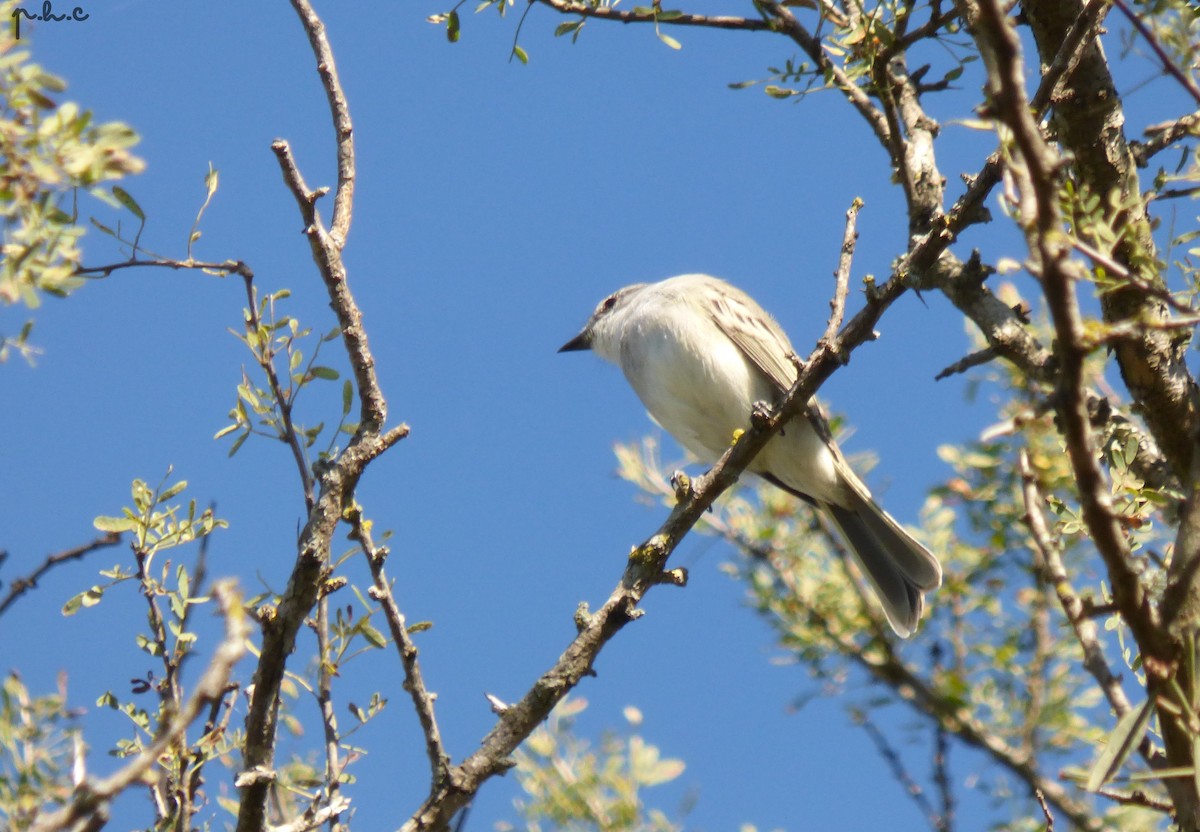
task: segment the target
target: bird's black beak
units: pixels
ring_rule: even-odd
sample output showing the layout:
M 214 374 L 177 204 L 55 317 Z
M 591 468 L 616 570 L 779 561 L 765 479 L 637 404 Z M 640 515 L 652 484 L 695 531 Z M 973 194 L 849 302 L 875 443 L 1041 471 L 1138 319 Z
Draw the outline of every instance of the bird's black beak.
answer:
M 586 329 L 558 349 L 559 353 L 575 351 L 583 351 L 591 349 L 590 334 Z

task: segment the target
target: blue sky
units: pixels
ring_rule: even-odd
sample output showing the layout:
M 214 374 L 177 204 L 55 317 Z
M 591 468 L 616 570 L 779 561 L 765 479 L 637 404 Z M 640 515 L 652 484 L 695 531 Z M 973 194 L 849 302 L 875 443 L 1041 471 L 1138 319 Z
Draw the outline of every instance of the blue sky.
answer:
M 423 18 L 446 8 L 427 3 L 320 4 L 354 116 L 358 156 L 358 195 L 346 258 L 393 419 L 412 425 L 412 436 L 372 467 L 359 496 L 378 527 L 395 530 L 389 567 L 408 618 L 435 622 L 418 640 L 448 748 L 460 760 L 493 723 L 483 693 L 516 700 L 571 639 L 577 602 L 601 603 L 620 576 L 628 548 L 651 534 L 664 517 L 615 476 L 611 444 L 656 430 L 617 371 L 592 356 L 555 354 L 603 295 L 626 283 L 703 270 L 737 282 L 776 315 L 803 353 L 822 331 L 847 205 L 864 197 L 854 276 L 886 274 L 906 235 L 901 196 L 868 129 L 833 92 L 815 93 L 798 106 L 727 84 L 763 76 L 795 51 L 769 36 L 674 30 L 684 49 L 669 50 L 647 28 L 587 25 L 577 45 L 550 36 L 561 18 L 535 7 L 521 32 L 530 65 L 507 61 L 516 20 L 467 13 L 458 45 Z M 238 576 L 249 592 L 284 585 L 303 508 L 286 449 L 253 440 L 232 461 L 213 434 L 224 425 L 247 354 L 226 329 L 240 327 L 242 284 L 198 274 L 141 270 L 121 273 L 38 310 L 34 339 L 44 351 L 35 369 L 11 360 L 4 371 L 1 541 L 10 553 L 5 579 L 27 571 L 46 554 L 92 538 L 91 518 L 127 504 L 130 479 L 159 480 L 170 466 L 231 525 L 212 540 L 211 572 Z M 269 145 L 277 136 L 289 140 L 310 186 L 334 183 L 332 131 L 306 39 L 288 3 L 172 3 L 126 0 L 87 4 L 88 21 L 31 27 L 36 60 L 71 83 L 68 94 L 104 120 L 125 120 L 141 133 L 146 172 L 126 184 L 150 217 L 143 239 L 148 248 L 181 258 L 210 162 L 220 171 L 220 189 L 204 220 L 197 256 L 249 262 L 263 291 L 291 288 L 286 311 L 321 332 L 335 324 Z M 689 588 L 652 592 L 645 616 L 608 646 L 580 693 L 592 703 L 582 727 L 620 726 L 623 705 L 642 708 L 647 739 L 689 764 L 679 781 L 646 797 L 670 813 L 689 789 L 700 795 L 687 825 L 705 829 L 925 828 L 924 823 L 837 699 L 816 699 L 794 714 L 788 705 L 813 686 L 797 667 L 780 664 L 768 628 L 743 605 L 741 588 L 717 570 L 730 553 L 709 538 L 690 538 L 674 557 L 693 571 Z M 992 419 L 988 403 L 967 404 L 962 378 L 934 383 L 934 374 L 970 349 L 959 318 L 942 298 L 908 296 L 884 316 L 880 340 L 862 348 L 822 393 L 857 428 L 848 449 L 880 453 L 870 481 L 894 515 L 914 523 L 926 489 L 946 474 L 937 445 L 971 439 Z M 59 669 L 69 669 L 73 704 L 88 707 L 93 770 L 102 771 L 118 717 L 91 706 L 105 689 L 123 692 L 145 662 L 132 643 L 143 619 L 131 590 L 69 620 L 57 608 L 123 554 L 113 550 L 55 573 L 6 617 L 5 666 L 19 667 L 32 687 L 49 690 Z M 343 678 L 345 700 L 380 690 L 392 704 L 357 740 L 370 750 L 352 794 L 361 830 L 398 826 L 422 798 L 427 780 L 420 737 L 390 651 L 358 661 Z M 938 148 L 954 194 L 960 172 L 976 172 L 994 141 L 986 134 L 947 124 Z M 477 831 L 513 819 L 514 781 L 486 785 L 468 826 Z M 340 384 L 306 401 L 308 422 L 336 421 Z M 85 241 L 89 264 L 120 259 L 95 232 Z M 988 817 L 979 798 L 963 804 L 963 829 Z M 1010 233 L 995 226 L 965 244 L 995 247 Z M 140 817 L 140 795 L 121 804 L 131 825 Z M 5 331 L 25 313 L 2 310 Z M 346 368 L 331 344 L 327 363 Z

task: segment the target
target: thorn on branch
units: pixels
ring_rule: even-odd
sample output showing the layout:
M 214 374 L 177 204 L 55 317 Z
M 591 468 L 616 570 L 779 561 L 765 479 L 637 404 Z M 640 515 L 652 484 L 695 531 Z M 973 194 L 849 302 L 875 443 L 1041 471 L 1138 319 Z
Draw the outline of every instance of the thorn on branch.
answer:
M 688 499 L 692 496 L 692 486 L 690 478 L 683 470 L 676 470 L 672 475 L 670 481 L 673 488 L 677 502 L 682 502 Z
M 666 584 L 681 587 L 686 587 L 688 582 L 689 574 L 686 568 L 678 567 L 660 573 L 655 582 L 659 584 Z
M 592 616 L 587 602 L 580 602 L 575 611 L 573 618 L 577 631 L 581 633 L 589 626 L 592 620 Z
M 990 347 L 974 352 L 941 370 L 934 378 L 936 382 L 957 374 L 963 373 L 970 369 L 990 362 L 995 359 L 998 355 L 995 349 Z

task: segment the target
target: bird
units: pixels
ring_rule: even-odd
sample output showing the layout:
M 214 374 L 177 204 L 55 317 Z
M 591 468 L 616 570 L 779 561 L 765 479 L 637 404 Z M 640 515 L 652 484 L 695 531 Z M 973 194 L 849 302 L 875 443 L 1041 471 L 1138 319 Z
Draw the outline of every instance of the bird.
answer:
M 581 331 L 559 349 L 559 353 L 589 350 L 619 367 L 654 421 L 700 461 L 711 462 L 722 457 L 739 431 L 749 426 L 752 409 L 764 402 L 775 402 L 799 377 L 794 348 L 780 325 L 751 296 L 724 280 L 705 274 L 684 274 L 656 282 L 627 285 L 600 301 Z M 818 408 L 812 405 L 786 422 L 749 464 L 748 470 L 824 512 L 871 583 L 890 627 L 903 639 L 916 631 L 924 605 L 924 593 L 940 587 L 943 572 L 937 558 L 876 503 L 864 482 L 855 473 L 836 444 Z

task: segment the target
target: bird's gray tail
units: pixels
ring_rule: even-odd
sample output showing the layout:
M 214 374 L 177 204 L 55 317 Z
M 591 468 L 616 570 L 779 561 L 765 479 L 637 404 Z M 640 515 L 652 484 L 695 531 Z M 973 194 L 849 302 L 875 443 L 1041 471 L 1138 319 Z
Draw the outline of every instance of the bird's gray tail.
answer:
M 899 636 L 908 637 L 917 627 L 923 608 L 923 593 L 941 586 L 942 569 L 936 558 L 871 499 L 855 495 L 854 505 L 849 508 L 829 503 L 821 504 L 840 531 L 875 588 L 889 623 Z

